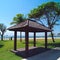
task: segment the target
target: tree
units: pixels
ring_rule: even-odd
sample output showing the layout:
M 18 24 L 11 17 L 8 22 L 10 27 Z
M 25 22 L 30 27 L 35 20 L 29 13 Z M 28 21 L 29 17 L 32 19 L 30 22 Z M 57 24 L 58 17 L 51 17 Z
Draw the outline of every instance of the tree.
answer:
M 60 33 L 58 33 L 57 36 L 60 36 Z
M 20 23 L 26 20 L 26 19 L 23 14 L 18 14 L 13 18 L 13 22 L 11 22 L 11 24 L 15 24 L 15 25 Z M 22 33 L 20 31 L 20 41 L 22 41 L 22 34 L 21 36 Z
M 3 42 L 3 38 L 5 31 L 6 33 L 6 26 L 4 24 L 0 24 L 0 31 L 1 39 Z
M 53 30 L 53 29 L 55 25 L 60 25 L 56 22 L 58 22 L 60 18 L 60 3 L 53 2 L 50 2 L 43 4 L 32 10 L 30 10 L 32 11 L 28 14 L 29 18 L 33 18 L 33 19 L 38 20 L 45 26 L 47 25 L 43 24 L 43 22 L 46 21 L 49 29 Z M 51 34 L 53 42 L 55 42 L 54 39 L 53 35 L 53 31 L 51 31 Z M 41 20 L 41 17 L 43 17 L 43 19 Z M 45 21 L 41 21 L 43 20 Z
M 51 33 L 47 36 L 51 37 Z M 53 35 L 54 36 L 55 36 L 54 32 Z

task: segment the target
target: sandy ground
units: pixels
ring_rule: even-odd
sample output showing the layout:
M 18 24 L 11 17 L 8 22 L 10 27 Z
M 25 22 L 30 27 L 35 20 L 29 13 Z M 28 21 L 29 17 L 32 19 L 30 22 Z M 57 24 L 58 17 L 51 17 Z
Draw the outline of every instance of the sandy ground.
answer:
M 10 40 L 10 38 L 4 38 L 4 40 Z M 46 39 L 44 38 L 36 38 L 37 39 Z M 17 40 L 20 40 L 20 38 L 17 38 Z M 30 38 L 29 37 L 30 40 L 35 38 Z M 24 40 L 25 40 L 25 38 L 21 38 Z M 60 39 L 60 38 L 54 38 L 56 39 Z M 51 39 L 53 38 L 49 38 L 47 39 Z M 11 39 L 14 40 L 14 38 Z M 0 40 L 1 40 L 1 39 L 0 38 Z

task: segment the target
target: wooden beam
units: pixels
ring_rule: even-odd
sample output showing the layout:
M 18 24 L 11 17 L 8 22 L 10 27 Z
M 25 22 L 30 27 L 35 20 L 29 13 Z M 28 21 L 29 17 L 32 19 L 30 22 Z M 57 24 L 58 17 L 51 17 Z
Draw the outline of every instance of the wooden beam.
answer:
M 25 51 L 28 51 L 29 47 L 28 42 L 29 44 L 29 39 L 28 32 L 25 32 Z
M 34 47 L 36 47 L 36 32 L 34 32 Z
M 45 32 L 45 47 L 47 50 L 47 32 Z
M 17 48 L 17 31 L 14 31 L 14 50 L 18 49 Z

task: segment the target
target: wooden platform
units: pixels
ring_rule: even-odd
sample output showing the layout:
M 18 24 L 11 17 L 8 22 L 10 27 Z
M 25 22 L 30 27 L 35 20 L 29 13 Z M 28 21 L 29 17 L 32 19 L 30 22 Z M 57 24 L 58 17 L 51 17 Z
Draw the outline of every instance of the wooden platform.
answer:
M 49 49 L 46 49 L 42 47 L 30 47 L 28 51 L 27 50 L 26 52 L 24 48 L 17 49 L 17 51 L 12 50 L 12 52 L 16 53 L 15 54 L 24 58 L 30 57 L 44 52 L 52 49 L 47 48 Z

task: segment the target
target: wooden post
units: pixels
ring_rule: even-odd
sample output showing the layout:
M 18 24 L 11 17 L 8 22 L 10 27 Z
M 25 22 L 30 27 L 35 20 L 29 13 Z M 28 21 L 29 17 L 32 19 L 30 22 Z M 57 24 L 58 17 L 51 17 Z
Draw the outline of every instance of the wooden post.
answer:
M 47 32 L 45 32 L 45 47 L 47 50 Z
M 25 51 L 28 51 L 29 45 L 28 46 L 29 40 L 28 32 L 25 32 L 25 45 L 26 43 L 25 47 Z
M 34 47 L 36 47 L 36 32 L 34 32 Z
M 14 31 L 14 50 L 16 50 L 17 46 L 16 47 L 17 43 L 17 31 Z

